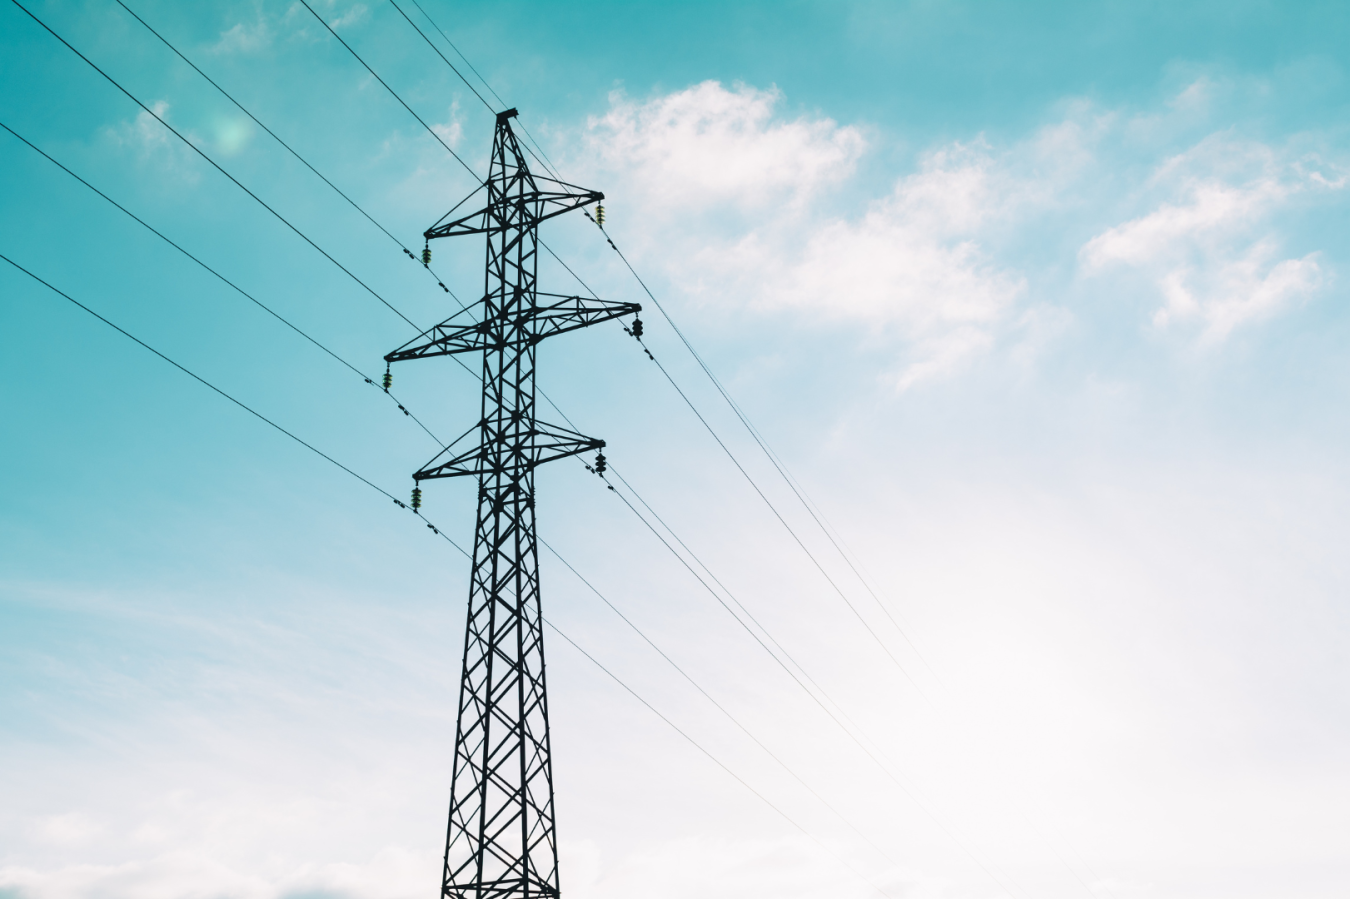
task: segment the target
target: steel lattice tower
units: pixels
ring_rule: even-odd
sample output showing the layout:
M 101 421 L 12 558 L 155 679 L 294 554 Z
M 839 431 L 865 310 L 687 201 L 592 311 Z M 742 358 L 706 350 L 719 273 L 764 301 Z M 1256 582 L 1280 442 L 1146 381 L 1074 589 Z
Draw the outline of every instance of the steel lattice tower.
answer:
M 531 174 L 510 125 L 515 109 L 497 115 L 490 171 L 486 182 L 425 233 L 426 240 L 457 235 L 486 234 L 486 281 L 483 299 L 384 357 L 390 362 L 467 352 L 483 352 L 481 422 L 414 474 L 415 480 L 476 475 L 479 489 L 448 828 L 441 893 L 444 899 L 509 899 L 559 896 L 559 884 L 535 515 L 534 469 L 544 462 L 603 448 L 604 442 L 535 419 L 536 346 L 545 338 L 640 311 L 639 305 L 537 292 L 537 229 L 541 221 L 602 200 L 603 194 Z M 488 204 L 469 215 L 445 221 L 484 188 Z M 477 429 L 479 445 L 456 453 L 455 446 Z

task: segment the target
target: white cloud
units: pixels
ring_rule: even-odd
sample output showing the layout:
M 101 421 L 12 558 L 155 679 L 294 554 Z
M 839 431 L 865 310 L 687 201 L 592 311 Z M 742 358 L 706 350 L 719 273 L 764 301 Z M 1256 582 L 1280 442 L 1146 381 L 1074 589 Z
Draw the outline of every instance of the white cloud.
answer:
M 797 262 L 783 270 L 762 302 L 812 308 L 828 314 L 855 317 L 881 324 L 901 324 L 909 333 L 925 333 L 946 323 L 962 325 L 987 324 L 1023 289 L 1020 277 L 996 269 L 974 238 L 1005 199 L 992 171 L 993 163 L 986 153 L 957 145 L 930 155 L 917 174 L 898 180 L 891 195 L 873 203 L 863 216 L 855 220 L 836 218 L 816 226 Z
M 148 899 L 200 899 L 225 895 L 247 899 L 271 899 L 275 894 L 260 879 L 241 874 L 225 865 L 207 859 L 196 853 L 181 852 L 167 855 L 148 861 L 131 861 L 109 865 L 78 864 L 46 871 L 14 866 L 0 867 L 0 890 L 25 899 L 80 899 L 84 897 L 108 895 L 136 896 Z
M 369 9 L 363 4 L 358 3 L 353 5 L 349 10 L 329 23 L 332 28 L 336 31 L 342 28 L 358 24 L 366 18 Z
M 71 812 L 63 814 L 48 816 L 37 822 L 37 834 L 44 841 L 62 844 L 74 844 L 83 843 L 100 832 L 102 828 L 87 815 L 81 812 Z
M 1164 276 L 1160 286 L 1166 302 L 1153 316 L 1154 325 L 1162 328 L 1174 323 L 1198 318 L 1203 324 L 1202 341 L 1221 342 L 1237 325 L 1267 317 L 1317 290 L 1323 282 L 1323 273 L 1314 253 L 1298 258 L 1271 262 L 1276 255 L 1275 241 L 1267 239 L 1258 242 L 1236 259 L 1219 261 L 1201 273 L 1189 267 L 1174 269 Z
M 726 202 L 755 206 L 784 197 L 801 202 L 823 185 L 847 177 L 866 145 L 860 130 L 839 126 L 829 118 L 782 120 L 773 115 L 783 96 L 776 90 L 761 91 L 741 84 L 730 91 L 714 80 L 638 104 L 617 91 L 610 96 L 610 112 L 589 122 L 592 148 L 609 164 L 627 169 L 635 185 L 642 185 L 647 199 L 668 210 Z
M 167 101 L 159 100 L 149 104 L 155 115 L 143 110 L 132 120 L 104 130 L 105 136 L 118 146 L 133 151 L 142 162 L 153 163 L 162 173 L 171 174 L 190 182 L 197 182 L 199 174 L 188 157 L 193 154 L 156 117 L 167 121 L 170 105 Z
M 170 173 L 194 183 L 199 177 L 195 153 L 166 127 L 171 107 L 167 101 L 159 100 L 151 104 L 152 114 L 143 110 L 132 120 L 107 129 L 105 133 L 116 145 L 134 151 L 142 162 L 151 162 L 163 172 Z M 230 157 L 238 155 L 248 147 L 256 131 L 253 121 L 242 115 L 218 115 L 203 123 L 203 131 L 197 131 L 178 122 L 173 126 L 191 143 L 213 157 Z
M 1315 292 L 1325 279 L 1315 251 L 1297 258 L 1280 258 L 1280 240 L 1270 219 L 1291 206 L 1297 196 L 1311 190 L 1340 189 L 1345 178 L 1333 179 L 1301 162 L 1287 162 L 1273 149 L 1262 144 L 1237 142 L 1219 134 L 1162 163 L 1148 185 L 1166 197 L 1148 213 L 1101 232 L 1082 246 L 1079 256 L 1084 273 L 1096 276 L 1117 267 L 1137 268 L 1153 280 L 1162 302 L 1151 318 L 1159 329 L 1195 322 L 1203 343 L 1219 343 L 1238 326 L 1272 315 Z
M 453 101 L 450 108 L 447 121 L 443 123 L 432 123 L 432 130 L 451 148 L 457 148 L 463 134 L 463 129 L 459 117 L 460 110 L 458 101 Z
M 571 879 L 578 894 L 598 899 L 608 899 L 640 894 L 657 899 L 671 899 L 694 894 L 712 897 L 739 897 L 763 893 L 783 897 L 831 896 L 836 897 L 861 897 L 877 895 L 870 884 L 840 864 L 840 846 L 827 848 L 802 836 L 724 840 L 699 837 L 644 844 L 609 865 L 603 878 L 587 870 L 591 877 Z M 932 896 L 941 895 L 928 890 L 930 883 L 908 872 L 891 872 L 877 880 L 892 888 L 891 895 Z M 850 860 L 859 870 L 868 868 Z
M 770 227 L 754 232 L 726 253 L 712 248 L 699 257 L 700 263 L 727 276 L 738 270 L 748 271 L 763 288 L 751 295 L 760 308 L 796 308 L 818 318 L 849 319 L 866 323 L 875 330 L 896 332 L 910 344 L 910 360 L 894 379 L 900 389 L 950 373 L 994 344 L 993 328 L 1026 289 L 1024 277 L 996 264 L 976 239 L 982 227 L 1002 212 L 1008 195 L 986 150 L 957 145 L 930 155 L 918 173 L 899 180 L 890 196 L 876 202 L 858 219 L 837 218 L 815 223 L 798 246 L 798 235 Z
M 814 319 L 854 321 L 907 342 L 909 362 L 894 378 L 902 388 L 946 374 L 993 345 L 992 327 L 1025 290 L 1025 279 L 995 262 L 977 239 L 982 229 L 1006 213 L 1024 187 L 1008 178 L 984 144 L 954 144 L 926 155 L 918 173 L 899 179 L 890 194 L 872 201 L 856 218 L 819 211 L 825 192 L 850 179 L 867 145 L 861 130 L 826 118 L 778 118 L 781 94 L 740 85 L 731 90 L 711 81 L 640 104 L 614 93 L 608 115 L 590 120 L 592 146 L 603 163 L 620 172 L 622 197 L 633 196 L 666 224 L 661 227 L 660 259 L 681 289 L 722 303 L 737 302 L 762 311 L 799 311 Z
M 248 54 L 257 52 L 270 44 L 272 35 L 266 20 L 261 17 L 252 25 L 241 22 L 221 33 L 217 42 L 210 48 L 210 52 L 217 54 L 240 53 Z
M 110 136 L 120 145 L 136 149 L 144 156 L 171 145 L 173 138 L 159 119 L 163 119 L 167 116 L 170 105 L 166 100 L 152 101 L 151 106 L 152 114 L 143 110 L 130 122 L 125 122 L 115 128 L 109 129 Z

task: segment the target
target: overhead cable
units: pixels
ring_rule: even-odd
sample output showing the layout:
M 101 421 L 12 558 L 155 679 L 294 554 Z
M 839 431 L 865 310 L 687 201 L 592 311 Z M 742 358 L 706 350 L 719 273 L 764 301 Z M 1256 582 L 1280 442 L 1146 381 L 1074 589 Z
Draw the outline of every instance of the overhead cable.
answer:
M 303 446 L 398 504 L 403 505 L 398 499 L 377 485 L 277 423 L 154 348 L 100 314 L 5 255 L 0 254 L 1 259 L 31 278 L 86 312 L 227 400 Z
M 439 50 L 394 0 L 390 0 L 390 3 L 399 13 L 423 38 L 428 45 L 469 89 L 486 108 L 489 112 L 494 114 L 500 110 L 493 109 L 491 105 Z
M 979 868 L 1011 896 L 1011 890 L 981 860 L 974 850 L 952 831 L 937 813 L 931 809 L 893 773 L 887 765 L 825 705 L 769 647 L 727 604 L 722 598 L 665 539 L 649 521 L 618 491 L 613 491 L 647 527 L 681 562 L 718 603 L 723 606 L 788 675 L 834 722 L 920 810 L 924 812 Z
M 226 277 L 186 249 L 136 215 L 4 123 L 0 121 L 0 127 L 68 174 L 136 222 L 215 277 L 363 379 L 365 383 L 378 388 L 376 382 L 353 364 Z M 440 443 L 439 438 L 388 389 L 380 391 L 393 401 L 403 413 L 417 424 L 434 440 Z
M 499 103 L 502 110 L 508 105 L 454 43 L 417 0 L 411 1 L 432 26 Z M 427 36 L 406 14 L 394 1 L 389 1 L 442 59 L 456 76 L 487 106 L 490 112 L 496 112 L 461 72 L 443 56 Z M 560 178 L 538 141 L 536 141 L 523 122 L 517 120 L 527 141 L 525 148 L 554 178 Z M 535 145 L 533 150 L 529 144 Z
M 306 0 L 299 0 L 335 39 L 339 41 L 360 64 L 422 125 L 469 174 L 473 176 L 476 182 L 481 183 L 482 179 L 475 173 L 471 166 L 458 155 L 425 120 L 420 117 L 364 60 L 310 5 Z
M 174 45 L 121 0 L 115 1 L 184 62 L 200 75 L 235 106 L 261 128 L 303 165 L 319 178 L 373 225 L 392 240 L 404 254 L 416 262 L 416 257 L 398 238 L 316 168 L 303 156 L 245 107 L 223 87 L 203 71 Z M 429 272 L 441 288 L 463 307 L 463 303 L 435 272 L 428 263 L 421 263 L 422 267 Z
M 334 258 L 256 194 L 217 163 L 195 144 L 170 125 L 157 113 L 136 97 L 17 0 L 11 1 L 44 29 L 79 57 L 145 112 L 157 120 L 189 148 L 248 194 L 288 228 L 340 269 L 358 284 L 412 327 L 422 330 L 377 292 Z
M 877 852 L 893 864 L 899 864 L 885 850 L 878 845 L 841 812 L 837 809 L 766 745 L 676 662 L 640 628 L 567 561 L 545 540 L 541 538 L 540 542 L 597 597 L 704 697 L 785 771 Z
M 876 593 L 831 533 L 798 486 L 781 461 L 763 438 L 690 342 L 626 257 L 613 241 L 609 234 L 601 229 L 606 241 L 628 269 L 704 372 L 754 440 L 831 543 L 902 637 L 929 671 L 937 676 L 891 611 Z M 832 587 L 844 598 L 843 592 L 828 574 L 820 563 L 790 527 L 788 529 L 794 538 L 811 559 L 813 563 L 830 582 Z M 768 500 L 752 479 L 751 484 L 774 512 L 775 516 L 787 527 L 787 523 Z M 700 419 L 729 456 L 730 452 L 700 414 Z M 733 462 L 749 480 L 749 476 L 732 455 Z M 845 597 L 851 610 L 861 619 L 861 615 Z M 872 631 L 874 638 L 880 642 L 880 637 Z M 670 379 L 669 374 L 662 368 L 663 373 Z M 888 656 L 890 651 L 886 649 Z
M 835 859 L 869 884 L 876 892 L 889 899 L 889 895 L 882 888 L 809 832 L 742 778 L 734 772 L 709 751 L 699 744 L 682 729 L 639 695 L 631 688 L 572 640 L 549 620 L 545 619 L 546 623 L 567 642 L 579 651 L 630 694 L 660 718 L 686 740 L 796 828 L 831 854 Z

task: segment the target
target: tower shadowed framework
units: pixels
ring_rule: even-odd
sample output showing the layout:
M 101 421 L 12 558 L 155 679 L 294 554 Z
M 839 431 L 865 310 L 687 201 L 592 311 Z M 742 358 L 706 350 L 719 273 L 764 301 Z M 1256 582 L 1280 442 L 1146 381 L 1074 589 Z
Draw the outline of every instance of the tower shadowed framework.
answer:
M 545 220 L 603 200 L 603 194 L 531 173 L 511 127 L 513 108 L 497 115 L 490 172 L 484 184 L 424 233 L 427 240 L 460 235 L 486 234 L 486 276 L 484 298 L 384 357 L 388 363 L 459 353 L 482 352 L 482 420 L 414 474 L 415 481 L 458 476 L 476 476 L 479 490 L 448 827 L 441 892 L 444 899 L 525 899 L 560 895 L 535 517 L 534 469 L 542 463 L 603 448 L 604 442 L 535 418 L 536 348 L 542 339 L 641 311 L 638 305 L 537 291 L 538 225 Z M 486 206 L 452 220 L 455 212 L 486 190 Z M 477 445 L 457 449 L 476 430 Z

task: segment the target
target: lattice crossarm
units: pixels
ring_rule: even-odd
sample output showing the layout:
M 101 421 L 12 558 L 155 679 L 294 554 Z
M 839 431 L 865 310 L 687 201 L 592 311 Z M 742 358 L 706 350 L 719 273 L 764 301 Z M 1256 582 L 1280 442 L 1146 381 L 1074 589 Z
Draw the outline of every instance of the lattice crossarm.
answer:
M 386 362 L 402 361 L 485 349 L 490 344 L 487 339 L 488 329 L 485 322 L 472 320 L 483 317 L 481 313 L 486 304 L 486 298 L 479 300 L 442 322 L 430 328 L 384 357 Z

